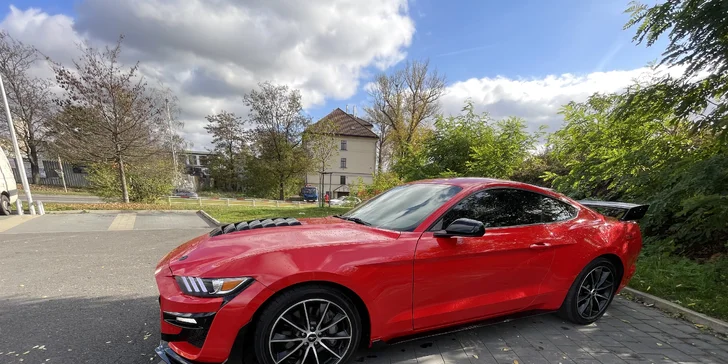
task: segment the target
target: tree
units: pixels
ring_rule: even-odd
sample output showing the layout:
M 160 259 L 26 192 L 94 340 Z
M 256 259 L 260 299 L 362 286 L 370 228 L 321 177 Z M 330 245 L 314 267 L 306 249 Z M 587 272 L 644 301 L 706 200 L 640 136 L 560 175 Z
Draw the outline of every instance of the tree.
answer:
M 648 47 L 653 45 L 663 34 L 668 33 L 669 43 L 659 64 L 669 66 L 685 66 L 685 72 L 679 77 L 664 76 L 652 84 L 635 87 L 629 92 L 626 101 L 617 111 L 622 118 L 631 114 L 648 112 L 655 109 L 669 110 L 676 116 L 682 118 L 690 118 L 694 120 L 694 131 L 710 128 L 716 131 L 725 139 L 728 135 L 728 105 L 726 101 L 728 86 L 728 17 L 724 16 L 726 11 L 725 0 L 671 0 L 650 7 L 633 1 L 626 10 L 631 16 L 624 28 L 637 27 L 633 40 L 639 44 L 644 42 Z
M 54 112 L 51 89 L 52 85 L 51 80 L 30 76 L 31 68 L 42 62 L 36 49 L 12 38 L 7 32 L 3 31 L 0 34 L 0 70 L 2 74 L 15 129 L 21 148 L 28 157 L 31 167 L 32 182 L 36 184 L 40 183 L 39 155 L 44 149 L 48 140 L 48 123 Z M 0 131 L 8 129 L 8 123 L 3 112 L 1 117 L 4 122 L 0 123 Z
M 58 83 L 65 92 L 64 98 L 57 101 L 65 110 L 55 121 L 54 126 L 56 138 L 54 143 L 58 150 L 67 155 L 67 159 L 85 161 L 113 161 L 117 172 L 123 202 L 129 202 L 128 180 L 126 174 L 125 163 L 140 160 L 164 152 L 164 145 L 169 139 L 166 132 L 168 128 L 165 113 L 164 93 L 154 89 L 148 89 L 145 78 L 138 75 L 139 63 L 127 68 L 119 63 L 119 59 L 123 37 L 120 37 L 115 46 L 100 50 L 87 45 L 82 46 L 80 59 L 73 61 L 74 68 L 70 70 L 57 63 L 53 64 Z
M 381 173 L 385 170 L 386 166 L 390 160 L 392 152 L 392 143 L 389 122 L 385 115 L 380 111 L 370 108 L 365 108 L 365 112 L 367 112 L 369 121 L 374 125 L 374 132 L 378 137 L 375 148 L 376 158 L 377 156 L 376 167 L 377 173 Z
M 242 170 L 244 161 L 243 154 L 247 148 L 245 141 L 245 132 L 242 119 L 234 114 L 223 111 L 217 114 L 205 116 L 208 123 L 205 128 L 213 137 L 212 143 L 214 155 L 210 163 L 210 169 L 211 175 L 214 179 L 217 187 L 225 189 L 229 191 L 236 191 L 240 190 L 242 186 L 240 177 L 243 172 Z
M 510 117 L 496 122 L 492 129 L 492 134 L 486 134 L 486 141 L 473 146 L 471 150 L 471 160 L 466 163 L 470 174 L 494 178 L 510 178 L 523 164 L 530 156 L 541 134 L 540 132 L 532 134 L 527 131 L 525 120 L 515 117 Z
M 432 138 L 428 139 L 426 146 L 428 158 L 431 163 L 429 175 L 432 177 L 448 175 L 461 176 L 466 176 L 470 174 L 468 163 L 472 162 L 472 152 L 475 147 L 491 141 L 493 132 L 491 125 L 492 120 L 487 113 L 476 114 L 472 100 L 467 100 L 460 115 L 438 116 L 435 122 L 435 130 Z
M 415 61 L 407 63 L 403 69 L 397 71 L 390 75 L 380 74 L 369 91 L 371 106 L 364 109 L 379 128 L 380 140 L 383 147 L 391 139 L 393 156 L 397 159 L 405 157 L 407 153 L 416 153 L 417 143 L 423 141 L 427 134 L 423 129 L 423 124 L 438 113 L 440 109 L 438 101 L 445 91 L 445 78 L 429 68 L 429 61 Z
M 332 119 L 322 119 L 322 120 L 310 126 L 304 134 L 304 143 L 312 161 L 312 170 L 319 173 L 319 191 L 324 191 L 324 174 L 328 169 L 333 157 L 338 155 L 338 148 L 336 136 L 338 131 L 338 126 Z M 320 204 L 323 208 L 324 201 L 320 198 Z
M 519 171 L 532 156 L 532 152 L 536 149 L 536 143 L 541 136 L 541 132 L 531 133 L 526 129 L 525 121 L 513 117 L 494 122 L 486 113 L 479 114 L 475 113 L 472 101 L 467 100 L 460 114 L 446 117 L 439 114 L 434 123 L 434 129 L 423 128 L 423 133 L 427 133 L 421 147 L 407 152 L 393 166 L 392 171 L 405 180 L 414 180 L 428 178 L 468 176 L 482 176 L 496 178 L 510 178 Z
M 592 198 L 608 200 L 632 201 L 651 204 L 648 214 L 640 223 L 648 244 L 665 245 L 666 249 L 687 255 L 705 257 L 717 252 L 725 252 L 728 233 L 725 217 L 728 212 L 728 156 L 725 143 L 721 143 L 712 129 L 692 130 L 694 121 L 678 117 L 665 109 L 641 110 L 624 118 L 614 112 L 630 99 L 625 95 L 605 95 L 595 94 L 583 103 L 570 103 L 561 110 L 567 124 L 549 138 L 554 158 L 565 167 L 564 174 L 549 173 L 549 178 L 556 189 L 577 198 Z
M 560 175 L 566 175 L 570 171 L 559 162 L 556 158 L 551 147 L 546 146 L 535 153 L 528 156 L 521 166 L 508 178 L 512 180 L 549 188 L 553 187 L 553 180 L 548 179 L 549 174 Z
M 267 82 L 259 84 L 260 90 L 253 90 L 244 96 L 243 102 L 249 108 L 248 121 L 251 125 L 257 125 L 250 134 L 250 138 L 255 158 L 254 165 L 261 172 L 274 177 L 278 192 L 278 199 L 283 200 L 286 186 L 294 178 L 302 176 L 309 167 L 310 162 L 302 145 L 302 133 L 310 123 L 310 118 L 304 115 L 301 100 L 301 93 L 297 90 L 291 90 L 286 86 L 276 85 Z

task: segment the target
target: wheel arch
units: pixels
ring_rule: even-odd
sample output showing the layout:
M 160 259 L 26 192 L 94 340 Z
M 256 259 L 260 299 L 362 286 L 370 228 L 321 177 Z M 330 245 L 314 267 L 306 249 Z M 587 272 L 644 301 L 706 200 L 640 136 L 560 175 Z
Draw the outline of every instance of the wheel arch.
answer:
M 307 286 L 323 286 L 339 292 L 343 294 L 352 301 L 359 312 L 363 330 L 360 344 L 368 346 L 371 341 L 371 315 L 368 307 L 360 295 L 350 288 L 340 283 L 327 280 L 311 280 L 292 284 L 277 290 L 274 294 L 267 298 L 258 308 L 251 319 L 248 332 L 253 332 L 254 328 L 258 321 L 259 316 L 266 306 L 277 297 L 291 290 Z
M 616 281 L 620 283 L 618 283 L 617 288 L 621 283 L 622 279 L 624 276 L 624 264 L 621 258 L 617 255 L 613 253 L 608 253 L 597 256 L 594 260 L 601 258 L 607 259 L 611 263 L 616 267 L 619 279 Z

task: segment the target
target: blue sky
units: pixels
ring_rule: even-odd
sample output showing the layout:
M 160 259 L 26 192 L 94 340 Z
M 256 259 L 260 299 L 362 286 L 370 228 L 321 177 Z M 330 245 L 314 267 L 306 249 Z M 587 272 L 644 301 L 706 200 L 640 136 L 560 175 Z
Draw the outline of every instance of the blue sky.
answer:
M 661 42 L 650 48 L 632 42 L 634 30 L 622 30 L 629 17 L 625 12 L 628 1 L 571 0 L 531 1 L 524 0 L 508 1 L 454 1 L 418 0 L 411 4 L 411 13 L 417 28 L 412 44 L 408 50 L 408 59 L 430 59 L 431 64 L 444 73 L 449 82 L 474 78 L 504 76 L 510 78 L 532 79 L 568 73 L 580 75 L 600 71 L 637 69 L 658 58 L 665 43 Z M 312 110 L 312 114 L 324 113 L 342 102 L 333 99 L 321 107 Z M 366 93 L 361 91 L 347 103 L 366 105 Z
M 449 86 L 447 96 L 442 99 L 444 112 L 457 112 L 465 99 L 472 98 L 478 108 L 496 117 L 522 116 L 534 127 L 545 124 L 553 131 L 561 123 L 557 112 L 560 105 L 572 100 L 580 101 L 593 92 L 615 92 L 626 86 L 652 61 L 657 60 L 665 43 L 659 43 L 650 48 L 632 43 L 633 30 L 622 30 L 629 16 L 623 13 L 628 4 L 627 0 L 480 1 L 380 0 L 359 3 L 336 0 L 313 2 L 206 0 L 83 0 L 65 1 L 43 0 L 0 0 L 1 25 L 15 37 L 38 46 L 42 50 L 65 63 L 73 57 L 73 43 L 88 39 L 95 44 L 111 43 L 120 32 L 128 35 L 126 42 L 131 54 L 148 66 L 146 73 L 179 91 L 185 124 L 183 134 L 197 145 L 205 145 L 207 138 L 201 133 L 204 115 L 224 109 L 241 112 L 240 96 L 260 81 L 271 80 L 288 84 L 301 89 L 311 117 L 318 119 L 337 107 L 356 105 L 360 108 L 368 103 L 364 86 L 379 72 L 387 72 L 402 66 L 405 60 L 430 59 L 430 64 L 446 75 Z

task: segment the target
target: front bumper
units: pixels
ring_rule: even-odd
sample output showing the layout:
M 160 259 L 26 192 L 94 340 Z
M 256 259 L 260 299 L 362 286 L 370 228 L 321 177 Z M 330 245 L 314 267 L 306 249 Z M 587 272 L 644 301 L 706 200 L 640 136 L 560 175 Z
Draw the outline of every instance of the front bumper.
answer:
M 167 364 L 197 364 L 193 362 L 188 360 L 187 360 L 176 353 L 170 348 L 167 342 L 161 341 L 159 346 L 155 350 L 156 354 L 160 357 L 163 362 Z
M 173 364 L 184 363 L 224 363 L 230 356 L 234 346 L 246 324 L 250 322 L 255 311 L 274 293 L 256 280 L 232 298 L 204 298 L 189 296 L 182 293 L 170 271 L 162 269 L 155 276 L 160 293 L 160 329 L 163 343 L 155 350 L 165 363 Z M 172 319 L 181 314 L 186 314 L 192 317 L 197 317 L 198 327 L 193 327 Z

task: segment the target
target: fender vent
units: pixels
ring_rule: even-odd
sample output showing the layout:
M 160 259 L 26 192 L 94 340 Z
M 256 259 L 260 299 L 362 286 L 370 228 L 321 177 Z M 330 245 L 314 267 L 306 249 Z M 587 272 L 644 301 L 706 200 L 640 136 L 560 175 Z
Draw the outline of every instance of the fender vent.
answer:
M 235 223 L 226 224 L 214 229 L 209 234 L 211 237 L 232 232 L 262 228 L 267 228 L 283 226 L 292 226 L 301 225 L 301 222 L 293 218 L 281 217 L 283 218 L 273 218 L 243 221 Z

